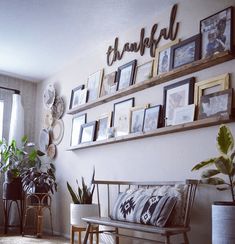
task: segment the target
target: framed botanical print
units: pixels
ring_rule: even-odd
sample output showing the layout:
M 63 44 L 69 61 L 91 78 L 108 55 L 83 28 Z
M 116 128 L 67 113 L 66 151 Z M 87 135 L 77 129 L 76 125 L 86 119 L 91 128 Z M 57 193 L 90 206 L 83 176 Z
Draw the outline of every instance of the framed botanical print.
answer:
M 147 106 L 139 107 L 135 107 L 130 109 L 130 133 L 133 133 L 142 132 L 143 130 L 144 117 L 145 109 L 149 107 L 149 104 L 145 105 Z
M 111 126 L 111 123 L 112 113 L 108 113 L 106 114 L 105 114 L 100 117 L 99 117 L 97 125 L 97 135 L 96 139 L 97 141 L 102 140 L 104 140 L 108 138 L 108 130 Z
M 145 109 L 144 122 L 143 131 L 146 132 L 152 131 L 157 129 L 159 127 L 161 114 L 161 105 L 157 105 L 157 106 L 150 107 Z
M 170 69 L 171 70 L 177 68 L 186 64 L 192 63 L 192 62 L 200 59 L 201 51 L 201 47 L 200 49 L 201 43 L 201 36 L 202 35 L 198 34 L 185 40 L 171 47 Z
M 93 121 L 82 125 L 81 126 L 80 134 L 79 143 L 91 142 L 95 140 L 95 136 L 96 130 L 97 121 Z
M 164 87 L 164 112 L 165 126 L 167 126 L 172 125 L 174 113 L 174 111 L 176 108 L 185 106 L 193 103 L 194 99 L 194 85 L 195 81 L 194 77 L 192 77 L 181 81 Z
M 86 123 L 86 119 L 87 115 L 85 114 L 81 114 L 83 115 L 75 115 L 72 120 L 72 124 L 71 139 L 70 144 L 71 146 L 75 146 L 79 144 L 79 138 L 80 134 L 81 126 Z
M 141 65 L 137 66 L 136 71 L 135 80 L 135 84 L 139 83 L 143 81 L 148 80 L 151 78 L 152 78 L 153 70 L 153 62 L 152 60 L 150 61 L 145 63 Z
M 134 60 L 126 64 L 119 67 L 117 73 L 117 90 L 120 90 L 128 87 L 133 84 L 133 82 L 137 60 Z
M 200 32 L 202 35 L 202 56 L 203 58 L 212 56 L 214 54 L 229 50 L 230 51 L 232 50 L 233 18 L 233 7 L 229 7 L 200 21 Z
M 84 87 L 84 85 L 81 85 L 77 87 L 72 90 L 70 100 L 70 104 L 69 109 L 71 109 L 83 104 L 86 103 L 87 95 L 87 91 Z
M 109 74 L 104 75 L 102 82 L 100 94 L 100 97 L 107 95 L 110 95 L 116 92 L 117 86 L 116 80 L 116 76 L 117 72 L 115 71 Z
M 130 110 L 134 105 L 134 98 L 130 98 L 130 99 L 125 100 L 114 104 L 113 121 L 113 127 L 115 128 L 116 136 L 121 136 L 129 134 L 130 128 L 129 130 L 130 124 Z
M 87 85 L 88 93 L 88 102 L 90 102 L 98 98 L 100 93 L 101 82 L 103 77 L 103 69 L 100 70 L 94 73 L 88 77 Z

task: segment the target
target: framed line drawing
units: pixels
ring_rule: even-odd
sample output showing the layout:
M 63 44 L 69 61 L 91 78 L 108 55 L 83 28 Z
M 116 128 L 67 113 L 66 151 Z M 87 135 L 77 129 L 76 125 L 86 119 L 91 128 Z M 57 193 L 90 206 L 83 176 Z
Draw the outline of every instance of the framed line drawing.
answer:
M 158 128 L 159 128 L 161 113 L 161 105 L 157 105 L 157 106 L 150 107 L 145 109 L 144 121 L 143 132 L 147 132 L 155 130 Z
M 104 140 L 108 138 L 108 130 L 111 126 L 111 122 L 112 114 L 111 112 L 106 114 L 105 114 L 99 117 L 97 121 L 97 128 L 96 133 L 97 131 L 96 135 L 97 133 L 96 139 L 97 141 L 102 140 Z
M 71 137 L 70 146 L 75 146 L 79 144 L 79 140 L 80 134 L 81 126 L 86 123 L 87 114 L 82 114 L 80 115 L 75 115 L 72 120 L 72 124 Z

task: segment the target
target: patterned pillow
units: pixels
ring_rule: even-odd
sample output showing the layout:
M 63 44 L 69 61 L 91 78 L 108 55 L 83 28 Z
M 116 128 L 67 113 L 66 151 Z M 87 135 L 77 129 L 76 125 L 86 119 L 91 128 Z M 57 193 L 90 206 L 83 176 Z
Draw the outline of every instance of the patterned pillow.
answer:
M 136 190 L 138 191 L 120 193 L 115 203 L 110 218 L 117 220 L 139 223 L 153 225 L 161 227 L 165 226 L 166 223 L 169 218 L 174 207 L 176 203 L 176 198 L 168 196 L 149 196 L 149 194 L 145 194 L 145 190 Z

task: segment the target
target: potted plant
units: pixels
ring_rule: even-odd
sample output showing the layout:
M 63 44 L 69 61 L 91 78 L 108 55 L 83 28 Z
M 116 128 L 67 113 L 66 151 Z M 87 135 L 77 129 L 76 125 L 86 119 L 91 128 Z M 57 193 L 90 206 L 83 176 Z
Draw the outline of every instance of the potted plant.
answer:
M 231 195 L 231 202 L 215 202 L 212 206 L 212 240 L 213 244 L 234 243 L 235 237 L 234 227 L 235 221 L 235 189 L 234 191 L 235 183 L 235 166 L 234 159 L 235 155 L 234 146 L 234 139 L 232 134 L 229 128 L 225 125 L 221 125 L 217 137 L 217 147 L 220 153 L 218 156 L 201 162 L 194 166 L 192 170 L 198 170 L 205 167 L 210 166 L 215 166 L 211 169 L 208 169 L 202 172 L 201 178 L 201 182 L 208 184 L 216 185 L 217 189 L 221 191 L 229 190 Z M 217 176 L 220 174 L 225 176 L 222 178 Z M 224 179 L 227 178 L 227 181 Z
M 76 179 L 77 187 L 77 192 L 72 189 L 71 185 L 67 182 L 67 188 L 71 196 L 73 203 L 70 204 L 70 223 L 71 225 L 75 225 L 81 227 L 86 227 L 86 223 L 82 220 L 83 217 L 94 216 L 98 216 L 99 211 L 98 206 L 98 204 L 92 204 L 93 193 L 94 191 L 95 186 L 93 183 L 95 173 L 94 169 L 92 179 L 90 184 L 88 186 L 85 182 L 84 177 L 82 177 L 82 186 L 80 187 L 78 182 Z

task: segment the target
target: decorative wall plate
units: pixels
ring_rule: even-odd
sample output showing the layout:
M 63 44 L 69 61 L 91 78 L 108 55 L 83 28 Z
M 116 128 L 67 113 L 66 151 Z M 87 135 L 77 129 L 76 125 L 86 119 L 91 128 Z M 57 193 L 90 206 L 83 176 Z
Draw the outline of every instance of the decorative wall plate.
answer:
M 49 83 L 44 91 L 43 97 L 43 101 L 46 108 L 51 108 L 54 102 L 56 93 L 55 90 L 54 85 L 50 83 Z
M 47 129 L 42 129 L 40 133 L 39 140 L 39 147 L 41 151 L 45 153 L 48 147 L 49 143 L 49 133 Z
M 51 132 L 51 136 L 52 142 L 56 145 L 58 145 L 61 141 L 63 137 L 64 133 L 64 124 L 62 120 L 63 119 L 58 119 L 60 120 L 56 120 L 53 125 Z
M 52 143 L 52 144 L 49 145 L 47 149 L 47 156 L 51 159 L 53 159 L 55 157 L 56 153 L 56 145 Z
M 45 127 L 46 128 L 51 128 L 54 120 L 52 114 L 52 112 L 50 111 L 48 111 L 45 116 L 45 121 L 44 119 Z
M 54 103 L 52 107 L 52 113 L 54 118 L 56 119 L 60 119 L 64 113 L 65 109 L 64 99 L 63 101 L 62 97 L 56 96 Z

